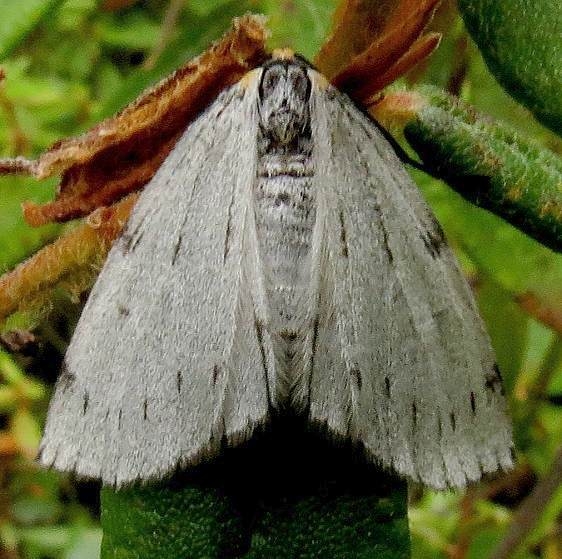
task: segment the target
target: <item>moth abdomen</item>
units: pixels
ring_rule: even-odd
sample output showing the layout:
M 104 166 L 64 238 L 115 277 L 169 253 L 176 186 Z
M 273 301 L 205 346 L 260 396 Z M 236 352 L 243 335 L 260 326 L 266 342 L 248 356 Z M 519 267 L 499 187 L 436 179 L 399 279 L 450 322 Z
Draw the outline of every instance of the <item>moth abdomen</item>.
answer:
M 311 258 L 312 236 L 316 220 L 316 194 L 313 189 L 314 167 L 312 158 L 313 140 L 311 135 L 309 97 L 311 84 L 305 66 L 281 61 L 266 65 L 261 79 L 258 103 L 260 118 L 257 141 L 258 149 L 258 174 L 253 196 L 258 240 L 270 317 L 268 327 L 273 336 L 278 370 L 276 374 L 280 379 L 278 396 L 283 399 L 289 396 L 302 373 L 294 361 L 296 340 L 303 337 L 307 311 L 304 304 L 311 279 Z

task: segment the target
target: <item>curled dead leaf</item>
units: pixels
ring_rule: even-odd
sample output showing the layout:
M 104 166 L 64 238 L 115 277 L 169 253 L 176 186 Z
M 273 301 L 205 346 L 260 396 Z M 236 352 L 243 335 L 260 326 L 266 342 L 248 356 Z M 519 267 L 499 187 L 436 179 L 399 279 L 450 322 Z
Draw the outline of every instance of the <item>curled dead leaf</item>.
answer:
M 394 64 L 407 53 L 419 37 L 431 18 L 439 0 L 342 0 L 334 16 L 333 31 L 315 59 L 315 64 L 337 87 L 353 93 L 355 89 L 381 74 L 387 73 Z M 406 61 L 414 64 L 421 59 L 413 53 L 401 63 L 402 71 L 407 70 Z M 420 56 L 426 49 L 415 48 L 415 53 Z M 373 95 L 374 89 L 367 87 Z
M 337 87 L 346 91 L 356 100 L 363 101 L 375 94 L 382 87 L 387 84 L 389 79 L 394 79 L 401 74 L 397 71 L 392 69 L 402 59 L 399 70 L 403 73 L 411 68 L 410 64 L 417 62 L 421 59 L 413 54 L 424 55 L 433 50 L 438 43 L 438 37 L 433 36 L 429 42 L 422 42 L 423 48 L 415 44 L 431 18 L 438 0 L 425 0 L 416 4 L 415 9 L 409 0 L 403 0 L 389 19 L 382 35 L 375 40 L 363 51 L 354 57 L 346 67 L 332 78 L 332 83 Z M 413 48 L 412 54 L 404 56 Z

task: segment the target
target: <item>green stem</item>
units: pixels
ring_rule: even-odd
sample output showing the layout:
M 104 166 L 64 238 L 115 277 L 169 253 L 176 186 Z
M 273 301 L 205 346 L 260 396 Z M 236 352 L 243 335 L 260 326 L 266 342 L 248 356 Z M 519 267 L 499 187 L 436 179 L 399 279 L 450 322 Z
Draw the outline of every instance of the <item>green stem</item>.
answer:
M 500 216 L 553 250 L 562 252 L 562 162 L 556 154 L 521 136 L 507 126 L 480 115 L 471 107 L 435 88 L 425 87 L 418 90 L 423 100 L 404 129 L 406 138 L 422 159 L 431 174 L 443 179 L 469 201 Z

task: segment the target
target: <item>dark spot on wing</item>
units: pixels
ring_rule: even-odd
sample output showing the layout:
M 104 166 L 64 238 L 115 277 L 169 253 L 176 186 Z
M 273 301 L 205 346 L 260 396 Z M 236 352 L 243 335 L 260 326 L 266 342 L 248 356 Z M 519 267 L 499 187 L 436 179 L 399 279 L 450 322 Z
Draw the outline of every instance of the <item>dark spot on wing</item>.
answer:
M 143 409 L 143 419 L 146 421 L 148 417 L 147 415 L 147 411 L 148 403 L 147 399 L 144 400 Z
M 57 447 L 54 453 L 54 455 L 52 459 L 48 465 L 51 467 L 56 463 L 58 458 L 60 447 Z
M 271 399 L 269 377 L 269 373 L 267 363 L 267 356 L 266 351 L 264 346 L 263 333 L 263 323 L 254 316 L 254 322 L 258 344 L 260 349 L 260 353 L 262 361 L 262 365 L 264 373 L 264 380 L 266 385 L 266 389 L 267 399 L 269 407 L 271 407 Z
M 319 327 L 320 318 L 316 315 L 313 325 L 313 331 L 310 364 L 308 383 L 308 406 L 310 409 L 310 403 L 312 388 L 313 374 L 314 376 L 315 359 L 317 350 Z M 320 297 L 318 303 L 318 307 L 320 307 Z
M 510 448 L 510 454 L 511 458 L 515 463 L 516 459 L 516 452 L 514 447 L 512 445 Z
M 89 403 L 89 394 L 86 392 L 83 397 L 83 414 L 85 415 L 87 411 Z
M 143 236 L 143 232 L 139 232 L 143 224 L 143 218 L 131 232 L 127 226 L 126 231 L 122 234 L 119 241 L 121 250 L 124 255 L 129 252 L 134 251 Z
M 144 232 L 140 232 L 133 241 L 131 246 L 130 249 L 131 252 L 135 252 L 134 251 L 140 242 L 143 237 Z
M 226 432 L 226 422 L 224 416 L 220 419 L 220 430 L 218 434 L 212 433 L 212 440 L 217 440 L 220 436 L 220 442 L 219 444 L 220 448 L 224 450 L 230 446 Z
M 119 304 L 117 305 L 117 309 L 119 316 L 126 317 L 130 314 L 130 312 L 128 308 L 123 305 Z
M 475 395 L 473 391 L 471 391 L 470 396 L 470 401 L 472 413 L 475 414 L 476 412 L 476 404 Z
M 181 371 L 177 371 L 176 381 L 178 394 L 181 393 L 182 383 L 182 373 Z
M 340 211 L 339 215 L 340 227 L 340 233 L 341 253 L 343 257 L 348 258 L 349 254 L 347 239 L 347 234 L 345 226 L 343 212 Z
M 389 263 L 393 263 L 394 257 L 392 251 L 389 245 L 389 239 L 388 232 L 383 221 L 382 216 L 382 212 L 380 206 L 376 205 L 375 208 L 376 213 L 377 213 L 382 233 L 382 245 L 389 259 Z
M 119 410 L 118 419 L 118 430 L 120 430 L 122 426 L 122 409 Z
M 182 240 L 182 235 L 181 232 L 178 236 L 178 238 L 174 248 L 174 250 L 172 258 L 172 263 L 171 261 L 172 267 L 176 262 L 181 248 Z
M 385 391 L 387 398 L 390 398 L 391 394 L 390 381 L 388 377 L 385 377 L 384 381 L 385 383 Z
M 123 255 L 126 255 L 130 250 L 131 249 L 132 237 L 129 233 L 125 233 L 120 237 L 119 244 L 120 248 Z
M 445 242 L 444 236 L 434 231 L 426 231 L 420 234 L 426 248 L 433 258 L 437 258 L 440 254 Z
M 212 382 L 213 386 L 215 386 L 218 379 L 220 373 L 220 369 L 218 365 L 214 365 L 212 375 Z
M 315 321 L 314 319 L 313 329 L 312 350 L 312 354 L 313 358 L 316 354 L 317 352 L 317 343 L 318 339 L 319 325 L 320 321 L 319 316 L 316 316 Z
M 438 425 L 437 427 L 439 440 L 440 439 L 442 438 L 442 424 L 441 417 L 438 417 Z
M 360 369 L 356 367 L 355 367 L 349 371 L 349 373 L 355 380 L 358 390 L 361 390 L 362 386 L 362 377 Z
M 234 202 L 234 195 L 233 195 L 230 202 L 228 210 L 228 216 L 226 229 L 225 234 L 224 246 L 223 255 L 223 264 L 225 263 L 230 250 L 230 239 L 232 232 L 232 228 L 231 224 L 232 218 L 232 210 Z
M 433 227 L 433 231 L 434 235 L 443 239 L 444 241 L 445 237 L 445 234 L 443 229 L 441 225 L 434 215 L 430 212 L 429 215 L 430 220 Z
M 417 405 L 415 399 L 412 403 L 412 417 L 414 429 L 416 427 L 418 418 L 417 415 Z
M 504 394 L 503 382 L 502 376 L 499 369 L 497 364 L 494 364 L 492 371 L 486 374 L 485 379 L 485 388 L 486 390 L 495 392 L 499 389 L 500 394 Z
M 435 258 L 440 254 L 443 247 L 446 243 L 444 232 L 440 224 L 431 212 L 427 212 L 427 217 L 429 221 L 429 226 L 427 230 L 421 233 L 421 237 L 428 251 L 429 251 L 433 258 Z
M 130 252 L 134 252 L 135 248 L 137 247 L 143 236 L 142 232 L 136 235 L 129 233 L 125 233 L 121 236 L 120 240 L 120 244 L 121 252 L 125 255 Z
M 65 361 L 63 361 L 60 374 L 57 380 L 57 388 L 64 392 L 72 386 L 76 379 L 75 375 L 69 371 L 68 366 Z
M 450 413 L 450 417 L 451 427 L 454 432 L 456 429 L 456 417 L 454 412 L 452 412 Z

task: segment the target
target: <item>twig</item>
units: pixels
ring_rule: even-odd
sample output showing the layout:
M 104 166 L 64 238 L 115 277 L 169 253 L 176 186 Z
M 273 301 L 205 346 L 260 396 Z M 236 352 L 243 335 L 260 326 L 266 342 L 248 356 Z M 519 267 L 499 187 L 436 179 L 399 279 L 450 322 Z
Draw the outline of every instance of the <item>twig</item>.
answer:
M 529 402 L 526 413 L 526 417 L 523 424 L 530 428 L 535 422 L 539 408 L 540 403 L 543 402 L 552 378 L 558 370 L 562 360 L 562 339 L 556 334 L 550 344 L 533 382 L 527 389 L 528 400 Z
M 8 97 L 2 84 L 0 84 L 0 107 L 2 108 L 5 115 L 7 126 L 10 132 L 11 140 L 11 149 L 12 153 L 25 153 L 29 145 L 29 142 L 18 122 L 14 104 Z M 0 81 L 4 76 L 3 71 L 0 71 Z
M 185 0 L 171 0 L 165 13 L 159 37 L 152 51 L 144 62 L 143 67 L 146 70 L 151 70 L 155 65 L 157 60 L 161 55 L 174 31 L 178 18 L 185 3 Z
M 447 555 L 451 559 L 463 559 L 467 556 L 474 533 L 474 527 L 475 505 L 481 495 L 482 490 L 475 488 L 469 488 L 463 497 L 460 504 L 460 516 L 458 524 L 458 528 L 459 534 L 456 543 L 449 548 Z
M 551 468 L 544 478 L 539 481 L 532 492 L 522 503 L 515 515 L 504 539 L 494 551 L 490 559 L 509 559 L 522 543 L 539 519 L 546 505 L 550 500 L 562 482 L 562 446 L 558 450 Z
M 482 521 L 477 519 L 476 504 L 481 500 L 489 501 L 499 494 L 505 493 L 518 494 L 527 491 L 528 486 L 534 486 L 535 480 L 534 473 L 528 463 L 522 461 L 512 470 L 498 477 L 468 489 L 460 504 L 460 516 L 458 524 L 458 536 L 456 542 L 446 550 L 447 557 L 451 559 L 464 559 L 468 556 L 473 539 L 481 525 Z
M 529 292 L 515 296 L 515 300 L 521 307 L 524 310 L 534 318 L 553 330 L 562 335 L 562 313 L 544 305 L 533 293 Z

